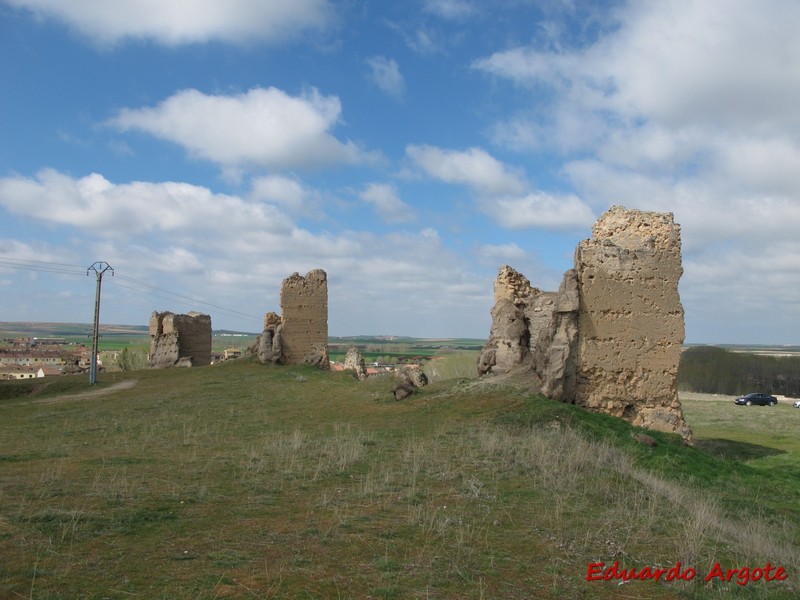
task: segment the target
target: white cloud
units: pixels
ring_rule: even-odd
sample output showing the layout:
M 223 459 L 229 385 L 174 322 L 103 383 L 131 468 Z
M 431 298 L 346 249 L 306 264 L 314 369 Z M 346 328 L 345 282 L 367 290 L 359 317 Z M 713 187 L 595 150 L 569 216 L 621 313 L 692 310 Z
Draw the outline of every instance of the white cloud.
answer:
M 426 145 L 407 145 L 406 154 L 427 174 L 445 182 L 466 185 L 482 194 L 515 194 L 524 192 L 527 186 L 523 176 L 479 148 L 471 148 L 466 151 L 454 151 Z
M 529 92 L 530 104 L 492 129 L 493 141 L 509 148 L 544 150 L 536 138 L 555 141 L 551 148 L 564 159 L 563 172 L 583 199 L 600 211 L 611 204 L 672 212 L 681 226 L 686 270 L 681 288 L 689 303 L 687 314 L 709 314 L 704 307 L 724 296 L 727 309 L 746 316 L 753 288 L 763 289 L 765 283 L 785 291 L 764 302 L 777 315 L 796 315 L 797 299 L 786 291 L 796 284 L 797 265 L 786 259 L 799 251 L 796 242 L 800 224 L 800 117 L 796 100 L 800 95 L 800 40 L 796 33 L 800 4 L 787 0 L 746 0 L 691 2 L 673 0 L 654 3 L 630 3 L 617 12 L 617 27 L 607 29 L 594 43 L 571 49 L 567 44 L 552 52 L 524 46 L 501 51 L 472 63 L 474 68 L 509 81 Z M 518 215 L 532 215 L 531 203 L 511 202 L 523 210 Z M 786 332 L 769 332 L 776 339 L 786 339 Z M 780 297 L 791 299 L 782 306 Z M 496 215 L 499 206 L 489 205 Z
M 400 199 L 394 186 L 387 184 L 370 183 L 361 191 L 359 195 L 362 200 L 372 206 L 383 220 L 390 223 L 397 223 L 413 221 L 415 218 L 413 211 L 407 204 Z
M 292 223 L 276 207 L 265 204 L 246 203 L 238 197 L 212 193 L 206 188 L 184 183 L 168 182 L 160 183 L 138 182 L 116 185 L 97 173 L 76 179 L 47 168 L 34 178 L 12 177 L 0 179 L 0 205 L 14 214 L 89 231 L 100 237 L 118 237 L 146 232 L 185 233 L 204 231 L 231 231 L 241 227 L 254 227 L 271 232 L 284 232 L 291 229 Z
M 476 254 L 482 262 L 489 265 L 506 264 L 510 262 L 518 262 L 528 259 L 527 252 L 515 243 L 501 244 L 497 245 L 487 244 L 480 246 Z
M 280 175 L 269 175 L 271 176 L 254 177 L 251 183 L 251 191 L 248 198 L 252 201 L 261 202 L 278 205 L 284 210 L 292 214 L 307 214 L 315 208 L 317 203 L 317 194 L 305 188 L 301 182 L 295 179 Z
M 105 45 L 117 43 L 125 39 L 147 39 L 170 46 L 216 40 L 236 44 L 249 42 L 272 43 L 285 40 L 306 31 L 319 31 L 327 27 L 332 18 L 332 8 L 327 0 L 177 0 L 160 1 L 148 0 L 122 0 L 106 1 L 86 0 L 4 0 L 10 5 L 31 11 L 38 16 L 58 19 L 96 43 Z
M 121 130 L 140 130 L 182 146 L 193 155 L 228 166 L 259 166 L 275 168 L 300 168 L 347 162 L 359 162 L 368 158 L 351 142 L 341 143 L 330 132 L 341 118 L 341 103 L 336 96 L 323 96 L 316 89 L 295 98 L 274 87 L 250 89 L 247 93 L 229 96 L 208 95 L 193 89 L 180 91 L 154 107 L 122 110 L 108 123 Z
M 680 126 L 700 121 L 744 128 L 753 131 L 772 128 L 777 122 L 800 122 L 794 99 L 800 94 L 800 78 L 796 66 L 800 60 L 800 41 L 796 34 L 796 24 L 800 18 L 800 5 L 790 0 L 751 1 L 745 0 L 687 3 L 674 0 L 670 2 L 632 5 L 618 34 L 592 50 L 593 58 L 591 67 L 599 67 L 602 60 L 610 59 L 600 75 L 612 78 L 615 88 L 609 99 L 616 110 L 645 116 L 673 126 Z
M 104 321 L 129 322 L 137 313 L 144 324 L 151 310 L 200 310 L 211 313 L 214 326 L 256 331 L 266 310 L 279 310 L 277 295 L 281 280 L 296 271 L 324 268 L 329 273 L 331 333 L 337 335 L 402 331 L 412 335 L 482 335 L 488 330 L 491 284 L 472 274 L 464 258 L 450 251 L 432 228 L 383 236 L 363 231 L 316 232 L 297 226 L 281 211 L 263 200 L 269 195 L 293 202 L 301 191 L 285 178 L 263 178 L 259 201 L 215 193 L 203 187 L 173 182 L 115 184 L 98 173 L 77 179 L 48 169 L 31 178 L 16 177 L 0 178 L 0 208 L 47 226 L 61 242 L 50 248 L 33 247 L 15 239 L 0 240 L 0 252 L 16 258 L 63 262 L 66 257 L 79 256 L 78 261 L 101 259 L 112 265 L 116 274 L 104 288 Z M 17 270 L 4 269 L 4 278 L 15 280 L 14 294 L 4 296 L 5 307 L 28 320 L 73 319 L 44 283 L 34 306 L 38 314 L 26 312 L 29 299 Z M 380 210 L 397 210 L 390 187 L 377 184 L 364 188 L 364 196 Z M 81 271 L 74 286 L 84 292 L 89 313 L 94 291 Z M 477 323 L 474 314 L 486 315 Z
M 539 149 L 543 146 L 546 139 L 542 134 L 540 126 L 532 121 L 518 116 L 510 119 L 507 121 L 497 123 L 492 126 L 489 134 L 492 141 L 496 146 L 507 148 L 517 151 L 522 151 L 535 149 Z
M 370 79 L 377 87 L 390 96 L 397 98 L 401 97 L 405 89 L 405 82 L 398 65 L 396 61 L 382 56 L 376 56 L 370 58 L 366 61 L 370 68 Z
M 507 197 L 488 200 L 482 203 L 481 208 L 501 225 L 510 229 L 540 228 L 565 230 L 591 227 L 595 217 L 590 207 L 574 195 L 557 195 L 540 192 L 533 192 L 520 197 Z
M 800 4 L 785 0 L 754 2 L 750 0 L 686 3 L 675 0 L 655 3 L 633 3 L 617 13 L 619 26 L 593 44 L 579 49 L 548 52 L 525 46 L 502 51 L 474 62 L 472 67 L 532 89 L 538 98 L 553 98 L 552 102 L 539 103 L 538 114 L 528 113 L 528 130 L 540 130 L 566 152 L 578 149 L 593 150 L 604 145 L 609 137 L 632 138 L 642 126 L 679 138 L 674 142 L 664 138 L 665 143 L 678 145 L 689 136 L 700 140 L 733 129 L 741 136 L 772 137 L 783 135 L 787 127 L 796 132 L 800 124 L 795 100 L 800 94 L 800 44 L 794 24 L 800 19 Z M 500 140 L 513 144 L 516 131 L 524 131 L 525 118 L 516 117 L 495 127 Z M 635 149 L 627 155 L 638 156 Z

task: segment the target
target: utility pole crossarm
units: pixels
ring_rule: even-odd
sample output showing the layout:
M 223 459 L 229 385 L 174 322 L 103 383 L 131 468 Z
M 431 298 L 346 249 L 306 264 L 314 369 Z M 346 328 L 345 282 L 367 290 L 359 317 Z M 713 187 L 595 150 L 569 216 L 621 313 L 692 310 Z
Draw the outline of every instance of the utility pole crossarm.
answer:
M 99 261 L 92 264 L 87 270 L 87 277 L 92 270 L 96 275 L 96 296 L 93 327 L 93 339 L 91 360 L 90 367 L 90 385 L 96 384 L 97 366 L 97 360 L 99 340 L 99 317 L 102 277 L 105 272 L 110 271 L 113 277 L 114 272 L 113 268 L 106 262 Z

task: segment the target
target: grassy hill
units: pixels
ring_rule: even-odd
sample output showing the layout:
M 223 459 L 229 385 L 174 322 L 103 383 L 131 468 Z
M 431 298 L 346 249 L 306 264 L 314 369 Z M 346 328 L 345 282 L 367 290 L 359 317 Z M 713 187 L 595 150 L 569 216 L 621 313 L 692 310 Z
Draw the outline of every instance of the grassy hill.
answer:
M 390 379 L 357 382 L 347 374 L 260 365 L 244 359 L 214 367 L 103 374 L 91 389 L 83 376 L 31 382 L 0 382 L 0 598 L 723 598 L 795 598 L 799 590 L 800 411 L 789 406 L 736 408 L 729 401 L 687 400 L 684 410 L 699 436 L 695 447 L 685 446 L 677 436 L 651 432 L 655 447 L 634 440 L 638 430 L 619 420 L 532 396 L 519 387 L 453 380 L 438 382 L 404 403 L 389 400 Z M 600 563 L 622 569 L 695 569 L 691 580 L 586 581 L 590 564 Z M 764 568 L 767 562 L 786 569 L 787 580 L 743 582 L 744 573 L 704 581 L 710 569 Z

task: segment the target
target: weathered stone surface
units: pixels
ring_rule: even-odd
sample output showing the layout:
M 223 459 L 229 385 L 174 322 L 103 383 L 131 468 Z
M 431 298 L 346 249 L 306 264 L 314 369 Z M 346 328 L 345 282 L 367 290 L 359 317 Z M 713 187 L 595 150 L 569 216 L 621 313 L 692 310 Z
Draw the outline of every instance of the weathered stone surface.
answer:
M 264 318 L 264 327 L 261 335 L 258 337 L 256 350 L 258 359 L 261 363 L 265 364 L 269 363 L 274 364 L 280 363 L 282 358 L 281 349 L 281 338 L 282 324 L 281 317 L 273 312 L 267 312 Z
M 684 335 L 683 311 L 678 292 L 678 282 L 682 273 L 680 231 L 671 213 L 656 213 L 613 207 L 594 224 L 592 238 L 581 242 L 576 250 L 574 270 L 567 271 L 558 293 L 546 293 L 532 287 L 527 279 L 509 267 L 502 267 L 495 283 L 495 302 L 491 334 L 479 360 L 479 373 L 501 373 L 516 369 L 528 369 L 543 395 L 621 417 L 638 426 L 681 433 L 687 439 L 692 434 L 683 417 L 676 384 L 677 372 Z
M 328 301 L 327 276 L 325 270 L 318 269 L 310 271 L 305 277 L 295 273 L 283 281 L 280 298 L 282 316 L 281 347 L 282 363 L 289 365 L 310 363 L 324 369 L 330 369 L 328 350 Z
M 183 366 L 205 366 L 211 364 L 211 341 L 212 337 L 211 320 L 209 315 L 193 312 L 186 314 L 176 314 L 169 312 L 152 312 L 149 325 L 151 341 L 149 363 L 151 368 L 165 368 L 178 365 Z
M 692 433 L 685 422 L 677 392 L 677 372 L 684 335 L 684 314 L 678 291 L 678 283 L 682 273 L 680 229 L 670 213 L 649 212 L 613 207 L 594 224 L 592 238 L 580 243 L 576 252 L 575 266 L 579 279 L 580 298 L 575 403 L 592 410 L 626 418 L 635 425 L 663 431 L 676 431 L 687 437 Z
M 509 266 L 504 265 L 500 269 L 494 285 L 495 304 L 492 309 L 492 324 L 488 340 L 478 360 L 478 371 L 480 375 L 488 373 L 504 373 L 517 366 L 529 363 L 530 353 L 530 332 L 524 309 L 531 299 L 537 297 L 540 291 L 532 287 L 528 279 Z
M 556 308 L 557 294 L 543 291 L 532 286 L 527 278 L 509 266 L 504 264 L 500 269 L 494 285 L 495 304 L 492 310 L 492 325 L 489 338 L 478 360 L 478 371 L 480 376 L 489 373 L 505 373 L 520 367 L 530 368 L 533 364 L 531 351 L 542 332 L 550 326 Z
M 548 397 L 561 400 L 574 398 L 576 385 L 576 363 L 577 359 L 576 346 L 578 334 L 578 318 L 580 299 L 577 271 L 570 269 L 565 274 L 559 291 L 555 296 L 553 303 L 542 309 L 542 324 L 532 352 L 533 369 L 540 382 L 541 392 Z
M 427 376 L 419 366 L 409 366 L 404 367 L 395 373 L 395 377 L 398 381 L 391 389 L 393 396 L 395 400 L 402 400 L 414 394 L 417 389 L 425 386 L 429 383 Z
M 366 365 L 363 357 L 357 347 L 352 346 L 348 348 L 344 361 L 344 369 L 353 371 L 356 378 L 360 380 L 363 380 L 367 378 Z
M 416 388 L 424 387 L 428 385 L 428 377 L 420 367 L 415 365 L 410 367 L 410 365 L 402 368 L 397 374 L 401 381 L 406 381 Z

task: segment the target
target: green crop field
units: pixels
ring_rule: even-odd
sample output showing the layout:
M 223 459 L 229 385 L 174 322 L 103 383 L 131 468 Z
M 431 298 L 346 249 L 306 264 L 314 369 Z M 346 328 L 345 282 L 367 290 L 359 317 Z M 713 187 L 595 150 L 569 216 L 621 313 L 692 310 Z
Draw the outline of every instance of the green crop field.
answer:
M 686 398 L 684 407 L 698 440 L 686 447 L 677 436 L 648 431 L 657 445 L 645 446 L 632 437 L 640 431 L 620 420 L 533 396 L 516 386 L 443 378 L 402 403 L 390 400 L 391 378 L 358 382 L 348 374 L 263 365 L 244 359 L 212 367 L 103 373 L 91 389 L 82 375 L 0 384 L 0 598 L 127 598 L 162 599 L 267 598 L 795 598 L 800 592 L 800 446 L 797 441 L 800 410 L 789 407 L 734 407 L 731 401 Z M 614 564 L 628 573 L 664 572 L 660 579 L 586 580 Z M 670 569 L 680 571 L 686 578 L 664 581 Z

